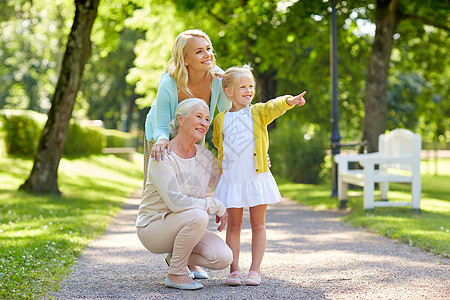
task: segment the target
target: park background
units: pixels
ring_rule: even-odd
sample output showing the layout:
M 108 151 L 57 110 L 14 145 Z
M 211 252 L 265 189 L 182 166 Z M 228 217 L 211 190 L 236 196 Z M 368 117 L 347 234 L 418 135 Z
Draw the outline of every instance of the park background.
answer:
M 308 103 L 300 109 L 290 110 L 270 127 L 272 170 L 278 181 L 283 195 L 324 210 L 338 207 L 337 199 L 330 197 L 331 158 L 329 154 L 331 130 L 330 21 L 331 1 L 186 1 L 101 0 L 91 34 L 92 48 L 85 66 L 79 91 L 74 91 L 73 112 L 69 113 L 70 125 L 64 137 L 62 158 L 58 170 L 57 193 L 35 194 L 18 190 L 30 174 L 43 128 L 55 97 L 58 80 L 65 71 L 62 64 L 73 24 L 76 6 L 72 0 L 54 0 L 51 5 L 45 0 L 8 0 L 0 3 L 0 136 L 1 157 L 0 238 L 2 245 L 0 261 L 0 296 L 7 298 L 27 298 L 40 293 L 44 296 L 66 274 L 85 246 L 102 232 L 125 198 L 141 185 L 142 169 L 141 155 L 145 117 L 156 94 L 160 77 L 170 56 L 171 47 L 177 34 L 186 29 L 200 28 L 210 36 L 215 50 L 217 65 L 224 69 L 234 65 L 252 64 L 257 82 L 257 101 L 266 101 L 280 94 L 296 94 L 306 89 Z M 362 151 L 361 142 L 387 130 L 406 128 L 422 135 L 422 148 L 434 151 L 423 164 L 422 212 L 414 212 L 406 208 L 389 208 L 366 212 L 361 210 L 361 198 L 350 201 L 348 221 L 444 256 L 449 257 L 449 190 L 446 183 L 450 178 L 450 160 L 438 157 L 439 150 L 450 150 L 450 122 L 448 37 L 450 4 L 446 1 L 335 1 L 337 10 L 338 90 L 339 129 L 342 141 L 354 142 L 353 152 Z M 102 154 L 104 148 L 136 148 L 133 162 Z M 410 197 L 408 187 L 393 185 L 394 197 Z M 375 29 L 390 27 L 389 34 L 376 38 Z M 373 131 L 372 122 L 382 127 Z M 395 14 L 388 13 L 393 6 Z M 81 6 L 85 1 L 75 1 Z

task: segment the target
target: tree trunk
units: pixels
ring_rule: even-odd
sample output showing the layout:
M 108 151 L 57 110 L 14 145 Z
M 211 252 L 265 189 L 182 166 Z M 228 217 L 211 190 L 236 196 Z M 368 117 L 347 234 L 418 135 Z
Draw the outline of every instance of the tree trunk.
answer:
M 368 142 L 367 146 L 368 152 L 376 152 L 378 148 L 378 136 L 386 131 L 387 123 L 387 87 L 390 57 L 393 44 L 393 35 L 400 20 L 400 15 L 398 10 L 399 0 L 377 0 L 376 15 L 376 32 L 369 63 L 368 71 L 365 89 L 365 104 L 364 133 L 364 139 Z
M 52 101 L 52 106 L 48 114 L 48 119 L 42 133 L 37 151 L 34 160 L 34 164 L 29 177 L 19 188 L 33 193 L 48 193 L 59 194 L 57 179 L 57 173 L 65 142 L 74 105 L 81 83 L 82 75 L 84 67 L 90 55 L 91 49 L 91 45 L 90 36 L 93 24 L 97 15 L 97 11 L 99 0 L 75 0 L 76 9 L 74 20 L 67 44 L 63 60 L 60 74 Z

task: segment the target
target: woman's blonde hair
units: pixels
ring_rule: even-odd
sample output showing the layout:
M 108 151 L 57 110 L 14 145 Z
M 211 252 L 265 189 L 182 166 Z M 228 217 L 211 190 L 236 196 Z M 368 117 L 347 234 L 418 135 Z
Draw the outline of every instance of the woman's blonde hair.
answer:
M 228 88 L 232 93 L 234 89 L 237 85 L 238 85 L 241 78 L 244 77 L 250 77 L 255 85 L 255 79 L 253 75 L 251 66 L 248 64 L 246 64 L 241 67 L 232 67 L 226 70 L 224 74 L 223 73 L 222 85 L 223 89 Z
M 187 69 L 185 65 L 186 47 L 189 40 L 194 37 L 200 37 L 205 38 L 213 52 L 213 49 L 211 41 L 208 35 L 202 31 L 197 29 L 192 30 L 187 30 L 179 34 L 176 39 L 173 46 L 172 51 L 172 57 L 169 61 L 166 68 L 166 72 L 174 79 L 179 91 L 183 92 L 191 97 L 195 97 L 194 96 L 188 87 L 188 73 Z M 215 60 L 213 55 L 212 66 L 210 73 L 212 78 L 214 78 Z
M 192 111 L 193 107 L 198 106 L 196 105 L 200 105 L 204 106 L 209 112 L 209 108 L 205 101 L 201 99 L 197 98 L 189 98 L 180 102 L 177 107 L 175 113 L 175 117 L 169 124 L 170 130 L 170 134 L 172 138 L 176 136 L 178 132 L 179 127 L 179 123 L 177 117 L 179 115 L 184 118 Z

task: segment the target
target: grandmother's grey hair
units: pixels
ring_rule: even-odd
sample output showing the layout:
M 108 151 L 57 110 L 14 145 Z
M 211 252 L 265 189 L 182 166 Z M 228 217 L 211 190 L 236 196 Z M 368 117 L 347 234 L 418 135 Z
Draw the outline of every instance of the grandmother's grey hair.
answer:
M 170 123 L 170 134 L 172 138 L 176 136 L 178 132 L 179 124 L 177 117 L 179 115 L 184 118 L 185 117 L 192 111 L 193 107 L 197 106 L 198 105 L 202 105 L 208 109 L 209 112 L 209 108 L 205 101 L 201 99 L 197 98 L 189 98 L 185 100 L 184 100 L 179 103 L 175 112 L 175 117 Z

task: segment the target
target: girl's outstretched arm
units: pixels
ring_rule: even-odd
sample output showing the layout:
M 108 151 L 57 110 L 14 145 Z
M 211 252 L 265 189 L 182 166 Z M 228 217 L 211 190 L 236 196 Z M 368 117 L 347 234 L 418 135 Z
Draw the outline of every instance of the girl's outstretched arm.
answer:
M 286 99 L 286 103 L 291 106 L 294 105 L 303 106 L 306 102 L 304 98 L 303 97 L 306 93 L 306 91 L 305 91 L 300 94 L 294 97 L 291 97 Z

